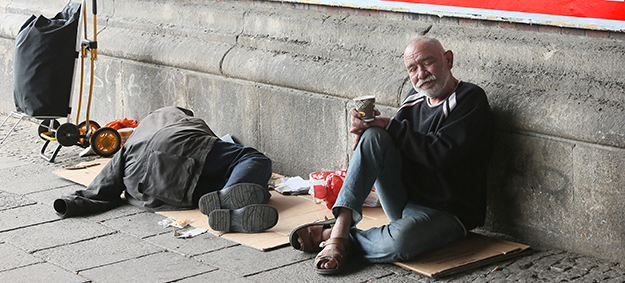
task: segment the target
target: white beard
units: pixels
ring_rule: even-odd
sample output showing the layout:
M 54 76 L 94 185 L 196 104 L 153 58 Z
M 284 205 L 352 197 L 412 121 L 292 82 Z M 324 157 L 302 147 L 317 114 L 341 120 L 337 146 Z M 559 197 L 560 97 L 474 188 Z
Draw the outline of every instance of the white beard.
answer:
M 418 93 L 423 94 L 429 98 L 436 98 L 442 95 L 442 91 L 447 84 L 450 76 L 446 76 L 439 78 L 433 75 L 430 75 L 424 79 L 418 81 L 416 85 L 413 82 L 413 87 Z M 423 84 L 434 80 L 435 84 L 427 89 L 420 88 Z M 440 79 L 444 80 L 440 82 L 437 81 Z

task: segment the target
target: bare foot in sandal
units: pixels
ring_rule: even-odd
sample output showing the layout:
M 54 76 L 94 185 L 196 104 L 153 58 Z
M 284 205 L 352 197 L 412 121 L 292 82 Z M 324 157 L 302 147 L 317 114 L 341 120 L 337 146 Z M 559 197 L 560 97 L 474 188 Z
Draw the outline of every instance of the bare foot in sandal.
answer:
M 317 252 L 321 251 L 320 244 L 330 238 L 332 225 L 335 223 L 335 219 L 321 221 L 305 224 L 294 229 L 289 236 L 289 243 L 296 249 L 305 252 Z
M 323 248 L 316 257 L 315 262 L 315 266 L 317 273 L 326 275 L 329 274 L 336 274 L 342 270 L 346 263 L 350 252 L 351 242 L 349 233 L 352 223 L 352 211 L 345 208 L 340 208 L 335 224 L 333 225 L 328 239 L 322 243 Z
M 315 266 L 317 273 L 324 275 L 336 274 L 343 270 L 348 260 L 350 254 L 351 240 L 344 238 L 330 238 L 322 244 L 324 247 L 322 251 L 315 257 Z

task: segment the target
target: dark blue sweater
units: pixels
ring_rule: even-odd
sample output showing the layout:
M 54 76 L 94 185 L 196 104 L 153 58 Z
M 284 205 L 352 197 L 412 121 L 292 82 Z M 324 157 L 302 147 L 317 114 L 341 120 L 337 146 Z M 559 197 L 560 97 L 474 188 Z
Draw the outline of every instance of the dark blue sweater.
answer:
M 417 204 L 449 212 L 458 217 L 467 230 L 483 225 L 486 213 L 486 200 L 487 184 L 486 179 L 488 162 L 490 158 L 495 128 L 492 114 L 484 91 L 472 83 L 460 82 L 455 92 L 444 101 L 436 106 L 429 106 L 426 97 L 411 90 L 387 128 L 402 153 L 402 175 L 404 183 L 410 192 L 411 198 Z

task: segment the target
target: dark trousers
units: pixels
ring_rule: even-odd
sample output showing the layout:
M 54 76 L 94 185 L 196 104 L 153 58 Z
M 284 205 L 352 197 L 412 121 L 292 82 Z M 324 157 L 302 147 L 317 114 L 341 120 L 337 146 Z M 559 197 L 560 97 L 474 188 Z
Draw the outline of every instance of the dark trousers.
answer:
M 219 140 L 218 139 L 207 156 L 205 164 L 201 175 L 193 194 L 193 201 L 196 206 L 199 199 L 202 195 L 207 193 L 220 190 L 239 183 L 252 183 L 260 185 L 266 188 L 272 173 L 271 160 L 263 154 L 253 148 Z

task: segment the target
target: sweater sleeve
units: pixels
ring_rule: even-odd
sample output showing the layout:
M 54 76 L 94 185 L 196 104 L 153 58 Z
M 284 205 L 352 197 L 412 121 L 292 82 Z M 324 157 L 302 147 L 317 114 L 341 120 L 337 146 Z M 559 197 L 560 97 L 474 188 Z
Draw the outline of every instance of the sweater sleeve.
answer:
M 469 88 L 469 92 L 457 96 L 458 104 L 443 121 L 438 122 L 439 125 L 427 125 L 428 131 L 418 130 L 424 125 L 415 125 L 419 121 L 415 119 L 406 119 L 407 115 L 415 115 L 409 112 L 411 108 L 401 109 L 389 124 L 387 130 L 394 139 L 396 144 L 404 154 L 414 162 L 431 169 L 443 169 L 453 165 L 480 149 L 480 141 L 486 139 L 485 135 L 492 122 L 490 110 L 485 94 L 480 87 Z

